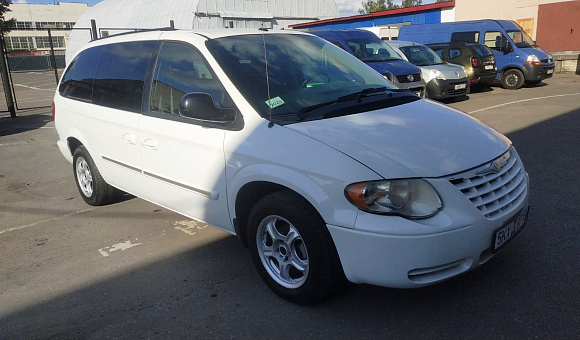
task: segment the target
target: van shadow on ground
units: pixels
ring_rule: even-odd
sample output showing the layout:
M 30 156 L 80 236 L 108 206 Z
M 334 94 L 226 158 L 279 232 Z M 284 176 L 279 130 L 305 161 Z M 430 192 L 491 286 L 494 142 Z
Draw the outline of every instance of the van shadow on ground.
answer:
M 577 205 L 580 200 L 580 178 L 577 174 L 580 157 L 578 130 L 580 123 L 580 109 L 567 114 L 509 134 L 531 177 L 531 211 L 527 226 L 515 240 L 491 261 L 477 270 L 450 281 L 426 288 L 411 290 L 399 290 L 353 284 L 341 295 L 328 302 L 309 307 L 301 307 L 287 303 L 271 293 L 261 281 L 253 268 L 247 252 L 233 236 L 173 256 L 162 261 L 131 270 L 12 314 L 0 316 L 0 339 L 155 338 L 269 338 L 332 339 L 441 338 L 445 339 L 468 338 L 504 339 L 517 338 L 579 338 L 580 320 L 577 316 L 580 305 L 580 272 Z M 213 265 L 218 261 L 227 265 Z

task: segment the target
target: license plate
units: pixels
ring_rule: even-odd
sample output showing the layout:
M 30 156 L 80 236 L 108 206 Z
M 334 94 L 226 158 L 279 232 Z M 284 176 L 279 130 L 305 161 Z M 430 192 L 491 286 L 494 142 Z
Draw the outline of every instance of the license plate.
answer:
M 461 89 L 465 89 L 466 88 L 466 84 L 457 84 L 459 85 L 455 85 L 454 89 L 457 90 Z
M 527 220 L 529 209 L 529 205 L 520 211 L 516 217 L 499 229 L 495 231 L 493 241 L 493 251 L 495 252 L 505 245 L 508 242 L 525 226 Z
M 483 67 L 487 70 L 489 70 L 493 69 L 493 65 L 485 65 L 485 67 Z
M 551 74 L 555 71 L 553 69 L 549 69 L 548 71 L 547 69 L 547 74 Z

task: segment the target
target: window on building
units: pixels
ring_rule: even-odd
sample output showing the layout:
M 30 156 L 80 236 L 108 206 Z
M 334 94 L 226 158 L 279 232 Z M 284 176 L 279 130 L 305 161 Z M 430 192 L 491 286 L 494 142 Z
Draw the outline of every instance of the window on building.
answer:
M 16 28 L 19 29 L 32 29 L 33 25 L 33 23 L 31 22 L 21 21 L 17 21 L 16 24 Z
M 34 50 L 35 48 L 34 44 L 33 37 L 18 37 L 10 36 L 12 37 L 7 37 L 7 48 L 9 51 L 20 50 Z
M 50 41 L 48 36 L 44 36 L 42 37 L 35 37 L 36 43 L 36 47 L 40 49 L 49 49 L 50 47 Z M 64 41 L 64 37 L 60 36 L 54 36 L 52 37 L 53 47 L 56 48 L 64 48 L 65 46 Z
M 530 37 L 533 36 L 533 32 L 534 18 L 528 18 L 524 19 L 518 19 L 517 22 L 522 28 L 524 32 L 526 32 Z

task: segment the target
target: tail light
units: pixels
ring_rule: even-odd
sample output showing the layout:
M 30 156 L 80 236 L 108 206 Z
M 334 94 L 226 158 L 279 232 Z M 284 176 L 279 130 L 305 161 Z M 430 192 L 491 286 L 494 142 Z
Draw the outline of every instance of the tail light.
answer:
M 479 63 L 477 58 L 476 57 L 472 57 L 471 59 L 471 63 L 473 67 L 478 67 L 478 65 Z
M 55 121 L 55 104 L 53 100 L 52 102 L 52 113 L 53 121 Z

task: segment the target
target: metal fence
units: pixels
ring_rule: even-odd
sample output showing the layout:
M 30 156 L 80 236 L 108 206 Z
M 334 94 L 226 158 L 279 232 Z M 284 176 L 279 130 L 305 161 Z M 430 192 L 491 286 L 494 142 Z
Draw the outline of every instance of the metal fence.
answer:
M 43 107 L 50 107 L 58 81 L 66 65 L 65 52 L 70 34 L 81 35 L 86 42 L 91 41 L 91 29 L 65 29 L 45 28 L 43 29 L 12 29 L 9 34 L 4 33 L 0 35 L 7 67 L 8 80 L 1 83 L 4 90 L 4 95 L 0 95 L 0 111 L 9 111 L 9 98 L 7 98 L 7 91 L 11 92 L 15 109 L 20 110 Z

